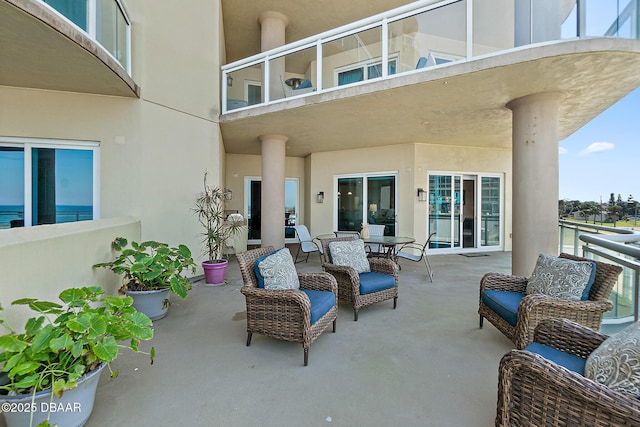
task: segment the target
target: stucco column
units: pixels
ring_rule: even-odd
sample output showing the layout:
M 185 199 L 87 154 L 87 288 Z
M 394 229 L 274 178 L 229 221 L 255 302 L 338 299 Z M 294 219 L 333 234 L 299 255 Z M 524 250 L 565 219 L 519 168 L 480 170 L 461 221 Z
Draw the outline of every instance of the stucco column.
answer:
M 526 96 L 513 100 L 506 105 L 512 112 L 512 177 L 512 271 L 514 275 L 530 276 L 540 252 L 557 256 L 559 240 L 558 231 L 559 165 L 558 157 L 559 106 L 563 96 L 558 93 L 540 93 Z
M 258 20 L 261 27 L 261 51 L 263 52 L 281 46 L 285 44 L 285 30 L 289 23 L 289 18 L 285 15 L 281 13 L 272 11 L 261 12 Z M 281 80 L 285 80 L 285 57 L 280 58 L 269 61 L 270 66 L 269 75 L 270 99 L 280 99 L 284 97 L 284 92 Z
M 287 137 L 283 135 L 260 135 L 262 154 L 262 176 L 261 199 L 261 247 L 272 246 L 276 249 L 284 247 L 285 233 L 284 225 L 285 217 L 285 156 Z

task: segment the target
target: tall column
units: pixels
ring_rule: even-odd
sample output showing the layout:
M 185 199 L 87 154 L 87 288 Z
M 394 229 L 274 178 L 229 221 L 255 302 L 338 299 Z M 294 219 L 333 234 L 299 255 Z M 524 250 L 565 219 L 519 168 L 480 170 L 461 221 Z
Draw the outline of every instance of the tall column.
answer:
M 281 46 L 285 44 L 285 30 L 289 22 L 289 18 L 285 15 L 281 13 L 272 11 L 261 12 L 258 20 L 261 27 L 261 51 L 263 52 Z M 285 79 L 285 57 L 280 58 L 269 61 L 269 89 L 270 99 L 280 99 L 284 97 L 284 92 L 280 78 Z
M 558 231 L 559 165 L 558 157 L 559 107 L 563 95 L 556 93 L 541 93 L 526 96 L 513 100 L 506 105 L 512 112 L 512 199 L 512 273 L 516 275 L 530 276 L 540 252 L 557 256 L 559 240 Z
M 261 142 L 262 154 L 261 223 L 261 247 L 272 246 L 276 249 L 284 247 L 285 233 L 285 156 L 287 137 L 283 135 L 261 135 L 259 138 Z

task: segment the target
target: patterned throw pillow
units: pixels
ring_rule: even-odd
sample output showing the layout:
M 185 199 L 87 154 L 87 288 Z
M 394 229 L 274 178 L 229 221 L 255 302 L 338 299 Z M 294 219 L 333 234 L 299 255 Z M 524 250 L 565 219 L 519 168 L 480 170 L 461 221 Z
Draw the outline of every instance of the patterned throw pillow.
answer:
M 356 240 L 344 241 L 333 241 L 329 243 L 329 247 L 332 263 L 339 266 L 349 266 L 354 268 L 358 274 L 371 271 L 364 247 L 364 241 L 360 239 Z
M 587 359 L 585 369 L 585 377 L 604 385 L 615 391 L 635 397 L 640 399 L 640 322 L 635 322 L 620 332 L 606 339 Z
M 587 284 L 590 279 L 593 266 L 592 262 L 584 261 L 575 261 L 542 254 L 540 254 L 535 267 L 527 285 L 526 294 L 544 294 L 553 297 L 575 300 L 580 300 Z
M 293 260 L 288 248 L 285 247 L 271 254 L 257 260 L 255 268 L 255 272 L 259 283 L 259 287 L 264 287 L 265 289 L 278 290 L 300 289 L 299 281 Z

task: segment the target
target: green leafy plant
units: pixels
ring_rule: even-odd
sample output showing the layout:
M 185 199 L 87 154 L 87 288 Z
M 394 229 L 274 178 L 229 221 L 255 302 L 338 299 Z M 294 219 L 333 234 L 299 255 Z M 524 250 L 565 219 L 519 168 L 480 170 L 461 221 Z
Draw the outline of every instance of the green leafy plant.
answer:
M 124 274 L 122 290 L 145 291 L 170 288 L 171 292 L 185 299 L 191 286 L 189 280 L 181 274 L 184 270 L 191 270 L 195 275 L 195 264 L 192 258 L 191 252 L 187 246 L 181 244 L 177 247 L 171 247 L 167 244 L 154 241 L 147 241 L 140 243 L 131 240 L 129 248 L 127 239 L 118 236 L 112 243 L 112 248 L 120 254 L 113 261 L 95 264 L 94 267 L 103 267 L 108 268 L 118 274 Z
M 10 333 L 0 336 L 0 361 L 3 365 L 0 371 L 8 375 L 8 384 L 0 386 L 0 389 L 11 395 L 32 394 L 51 388 L 54 395 L 61 396 L 64 391 L 76 388 L 79 378 L 106 362 L 113 378 L 118 375 L 118 371 L 112 371 L 109 363 L 117 357 L 120 349 L 126 348 L 149 355 L 152 363 L 155 356 L 155 348 L 149 353 L 140 352 L 139 342 L 153 338 L 152 322 L 148 317 L 134 309 L 132 297 L 105 296 L 101 287 L 68 288 L 60 293 L 59 298 L 65 305 L 29 298 L 15 300 L 11 305 L 25 305 L 39 315 L 28 319 L 22 333 L 17 333 L 2 316 L 0 322 Z
M 211 186 L 207 184 L 207 172 L 204 173 L 204 190 L 198 194 L 193 211 L 198 217 L 200 223 L 204 228 L 203 237 L 204 251 L 203 251 L 209 262 L 214 263 L 224 258 L 224 250 L 230 238 L 235 234 L 244 226 L 243 222 L 237 221 L 227 221 L 227 217 L 225 213 L 225 207 L 228 193 L 228 190 L 218 187 Z

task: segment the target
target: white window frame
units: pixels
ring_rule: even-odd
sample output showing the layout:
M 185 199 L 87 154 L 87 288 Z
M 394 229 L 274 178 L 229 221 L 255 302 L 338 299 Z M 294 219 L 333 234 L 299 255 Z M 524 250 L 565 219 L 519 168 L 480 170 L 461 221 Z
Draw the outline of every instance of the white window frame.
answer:
M 398 210 L 399 206 L 399 195 L 398 191 L 399 187 L 399 171 L 368 172 L 334 175 L 334 188 L 333 192 L 335 199 L 334 198 L 333 221 L 333 229 L 338 232 L 338 180 L 344 178 L 363 178 L 363 198 L 365 194 L 364 189 L 367 184 L 367 180 L 371 177 L 388 176 L 395 176 L 395 186 L 394 190 L 395 194 L 395 201 L 394 205 L 395 217 L 395 234 L 398 235 L 399 231 L 399 214 Z M 363 217 L 362 219 L 363 223 L 367 223 L 367 209 L 365 209 L 365 202 L 363 199 Z
M 338 87 L 339 78 L 339 74 L 361 68 L 363 68 L 363 80 L 357 83 L 365 82 L 369 80 L 368 73 L 368 67 L 378 65 L 382 65 L 382 57 L 377 57 L 340 67 L 334 69 L 334 86 Z M 389 56 L 387 63 L 387 68 L 390 62 L 395 61 L 396 65 L 396 74 L 398 74 L 398 63 L 399 54 L 394 54 Z M 375 78 L 382 78 L 382 74 L 381 76 Z
M 24 152 L 24 227 L 31 227 L 33 214 L 32 205 L 32 149 L 37 148 L 60 149 L 71 149 L 89 151 L 93 151 L 92 162 L 92 214 L 94 220 L 100 219 L 100 213 L 101 209 L 100 202 L 100 143 L 95 141 L 69 140 L 65 140 L 38 138 L 8 137 L 0 136 L 0 146 L 6 147 L 23 148 Z

